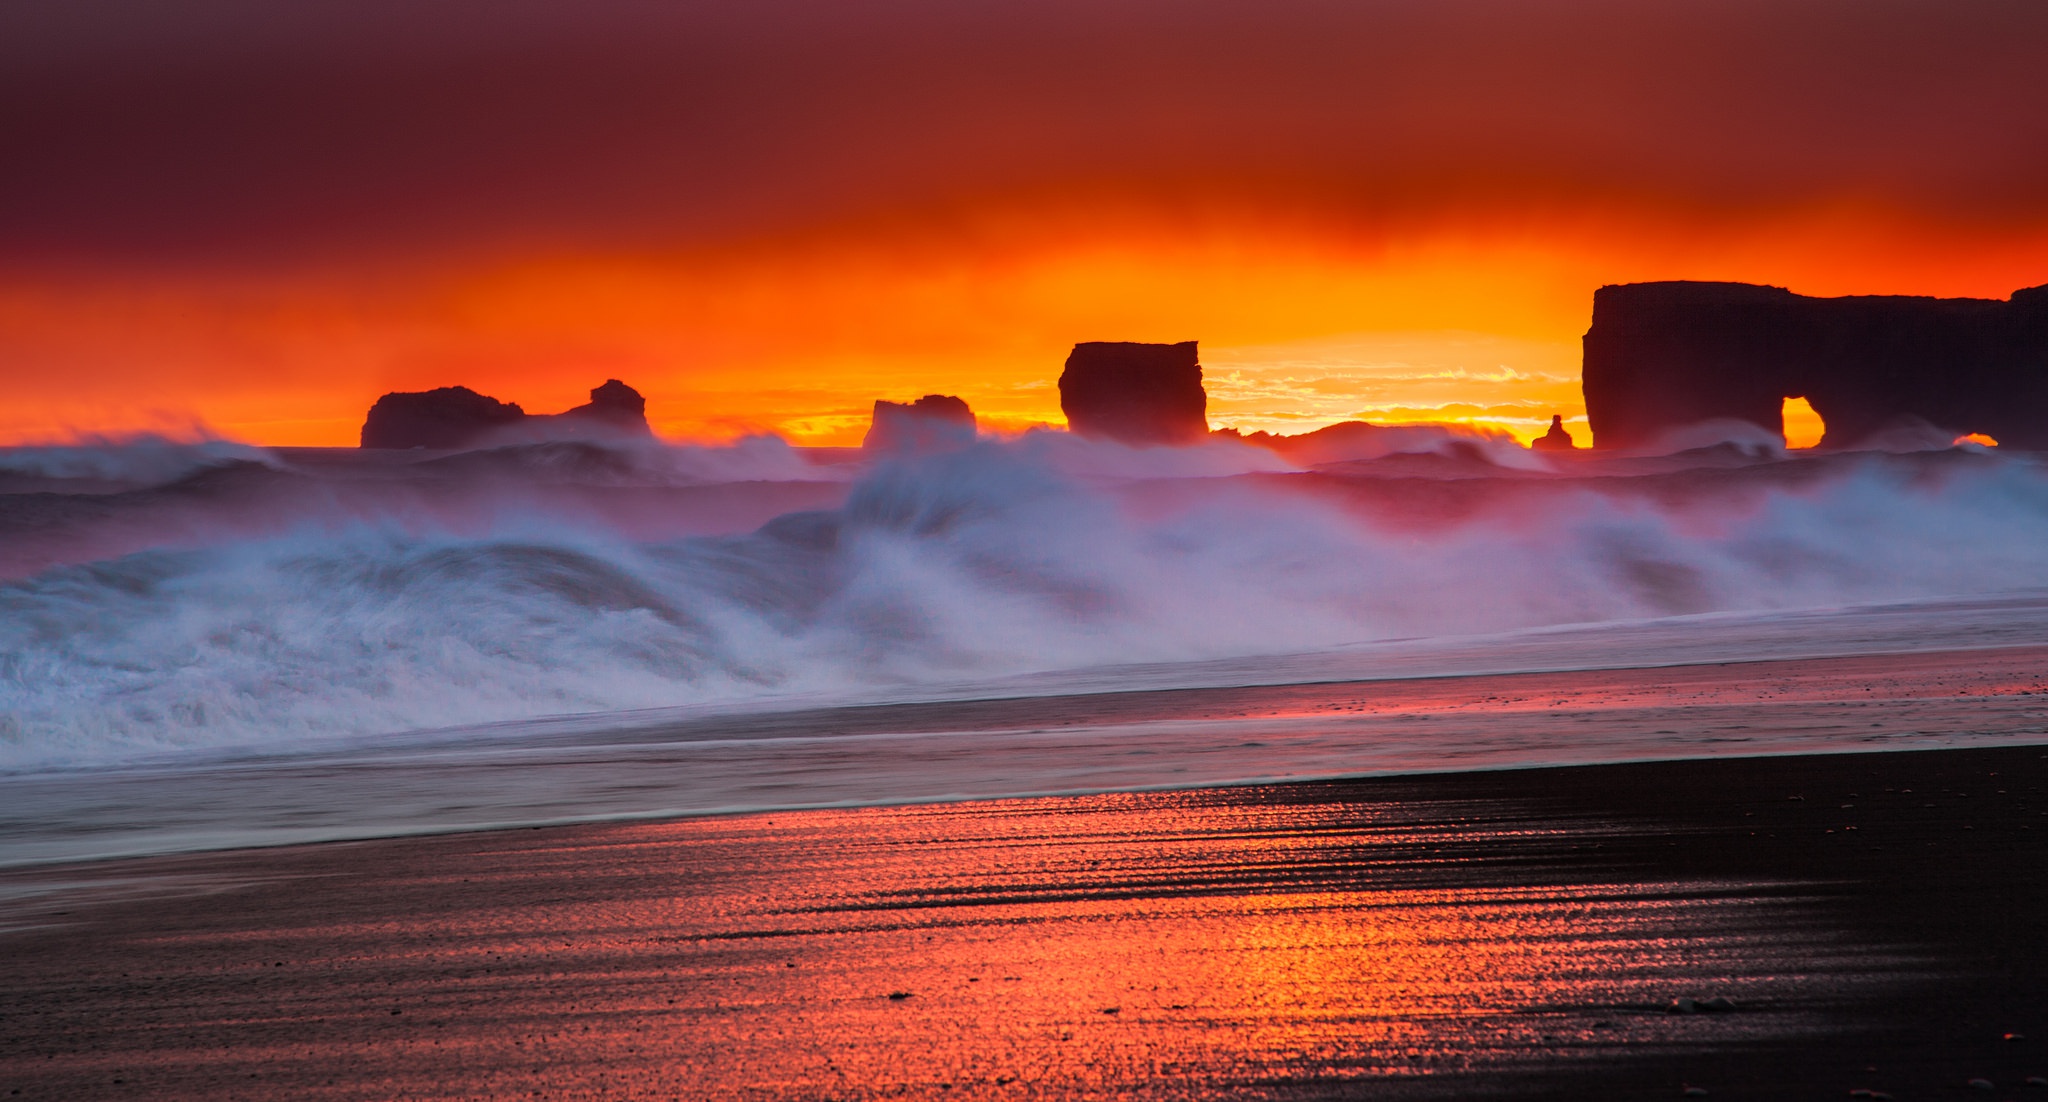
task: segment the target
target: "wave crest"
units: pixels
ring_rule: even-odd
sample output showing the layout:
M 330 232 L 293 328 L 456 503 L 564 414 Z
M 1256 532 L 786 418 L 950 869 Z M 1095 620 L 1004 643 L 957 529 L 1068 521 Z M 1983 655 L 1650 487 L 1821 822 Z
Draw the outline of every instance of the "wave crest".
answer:
M 2033 462 L 2006 456 L 1845 457 L 1823 465 L 1692 471 L 1681 481 L 1500 478 L 1454 516 L 1417 518 L 1385 504 L 1417 491 L 1405 480 L 1288 473 L 1248 448 L 1123 449 L 1045 436 L 874 465 L 838 508 L 790 513 L 748 533 L 640 542 L 575 517 L 538 514 L 482 532 L 435 534 L 350 513 L 305 530 L 57 568 L 0 589 L 0 765 L 95 763 L 190 747 L 290 748 L 316 740 L 580 712 L 755 699 L 792 693 L 913 696 L 953 680 L 1085 667 L 1307 651 L 1366 640 L 1468 634 L 1715 611 L 1806 608 L 2036 587 L 2048 520 L 2048 480 Z

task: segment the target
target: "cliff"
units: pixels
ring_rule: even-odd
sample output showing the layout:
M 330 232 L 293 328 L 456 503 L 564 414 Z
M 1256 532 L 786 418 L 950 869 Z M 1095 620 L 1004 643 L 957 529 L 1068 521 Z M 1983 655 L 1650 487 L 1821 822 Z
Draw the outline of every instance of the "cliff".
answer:
M 367 448 L 412 448 L 453 449 L 489 444 L 520 443 L 560 439 L 652 437 L 651 429 L 645 417 L 645 400 L 637 391 L 616 379 L 591 390 L 591 402 L 556 415 L 529 416 L 518 404 L 502 402 L 459 385 L 420 392 L 395 392 L 382 395 L 370 408 L 361 432 L 360 446 Z
M 1584 337 L 1583 386 L 1595 447 L 1607 448 L 1646 445 L 1667 429 L 1715 418 L 1738 418 L 1781 433 L 1783 400 L 1804 396 L 1827 425 L 1822 447 L 1853 446 L 1890 427 L 1921 421 L 1954 433 L 1984 433 L 2009 446 L 2048 449 L 2048 286 L 2015 292 L 2009 300 L 1928 298 L 1902 296 L 1806 297 L 1780 287 L 1682 281 L 1601 287 L 1595 294 L 1592 326 Z
M 1195 341 L 1172 344 L 1152 344 L 1128 342 L 1086 342 L 1075 345 L 1058 383 L 1062 409 L 1073 433 L 1136 445 L 1180 445 L 1198 443 L 1207 438 L 1206 399 Z
M 872 452 L 925 452 L 946 450 L 971 444 L 975 439 L 978 425 L 966 401 L 954 396 L 930 394 L 908 404 L 878 400 L 874 404 L 870 427 L 863 441 L 863 449 Z

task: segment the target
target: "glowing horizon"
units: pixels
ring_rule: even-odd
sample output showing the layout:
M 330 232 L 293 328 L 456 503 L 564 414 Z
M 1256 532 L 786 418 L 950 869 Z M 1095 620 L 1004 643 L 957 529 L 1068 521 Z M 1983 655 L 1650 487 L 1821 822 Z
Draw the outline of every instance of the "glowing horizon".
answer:
M 958 256 L 906 255 L 864 242 L 732 256 L 531 259 L 444 271 L 248 280 L 108 280 L 0 285 L 0 325 L 15 363 L 38 362 L 46 369 L 15 381 L 15 400 L 0 417 L 0 439 L 20 442 L 201 423 L 234 438 L 270 445 L 352 445 L 367 407 L 381 392 L 463 384 L 540 412 L 572 406 L 605 377 L 623 378 L 649 396 L 649 417 L 663 436 L 710 441 L 769 431 L 803 444 L 857 444 L 873 400 L 957 393 L 996 431 L 1061 423 L 1055 383 L 1067 349 L 1079 339 L 1200 340 L 1215 426 L 1293 433 L 1352 418 L 1392 423 L 1441 420 L 1500 428 L 1528 441 L 1558 412 L 1585 441 L 1577 362 L 1594 286 L 1659 278 L 1718 278 L 1787 285 L 1804 294 L 1911 293 L 2002 298 L 2048 266 L 2048 238 L 1987 246 L 1909 238 L 1852 240 L 1837 227 L 1809 225 L 1785 256 L 1770 257 L 1765 240 L 1785 241 L 1783 226 L 1716 243 L 1672 234 L 1654 245 L 1462 239 L 1447 233 L 1372 250 L 1323 248 L 1298 236 L 1265 235 L 1251 246 L 1221 240 Z

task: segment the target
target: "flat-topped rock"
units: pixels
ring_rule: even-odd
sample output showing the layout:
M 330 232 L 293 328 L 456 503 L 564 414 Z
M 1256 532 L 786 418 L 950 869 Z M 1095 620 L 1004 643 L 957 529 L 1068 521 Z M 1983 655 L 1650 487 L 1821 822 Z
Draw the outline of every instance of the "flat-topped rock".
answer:
M 1171 344 L 1124 342 L 1086 342 L 1075 345 L 1058 382 L 1062 409 L 1073 433 L 1136 445 L 1187 445 L 1207 438 L 1206 398 L 1195 340 Z
M 948 450 L 973 443 L 977 434 L 977 426 L 973 413 L 965 401 L 955 396 L 928 394 L 910 403 L 877 400 L 874 404 L 870 428 L 864 438 L 863 448 L 871 452 L 924 452 Z

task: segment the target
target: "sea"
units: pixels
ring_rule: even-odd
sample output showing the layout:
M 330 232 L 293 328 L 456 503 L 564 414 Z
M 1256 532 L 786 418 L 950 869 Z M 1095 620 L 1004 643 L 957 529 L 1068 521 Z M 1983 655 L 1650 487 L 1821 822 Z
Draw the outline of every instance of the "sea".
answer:
M 1287 721 L 1268 709 L 1186 717 L 1186 694 L 1264 686 L 1341 686 L 1369 697 L 1374 683 L 2020 646 L 2048 642 L 2048 469 L 2042 458 L 1920 432 L 1857 451 L 1789 451 L 1752 428 L 1706 426 L 1642 452 L 1534 453 L 1503 438 L 1451 428 L 1403 429 L 1302 459 L 1222 436 L 1200 446 L 1145 449 L 1043 429 L 916 452 L 802 448 L 768 435 L 717 445 L 571 438 L 456 451 L 265 448 L 216 439 L 126 438 L 0 449 L 0 865 L 594 820 L 1255 783 L 1291 779 L 1721 753 L 1684 729 L 1627 728 L 1583 740 L 1514 716 L 1443 709 L 1425 731 L 1374 716 Z M 1870 749 L 1872 736 L 1825 727 L 1787 732 L 1744 753 Z

